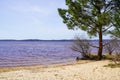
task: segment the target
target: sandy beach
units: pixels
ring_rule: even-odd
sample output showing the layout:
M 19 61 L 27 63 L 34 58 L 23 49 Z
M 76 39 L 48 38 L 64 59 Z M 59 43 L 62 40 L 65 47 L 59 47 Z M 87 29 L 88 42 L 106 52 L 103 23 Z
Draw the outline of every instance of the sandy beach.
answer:
M 112 62 L 109 61 L 108 60 L 104 61 L 93 61 L 83 62 L 85 61 L 81 62 L 79 60 L 79 62 L 67 65 L 58 65 L 42 66 L 38 66 L 22 67 L 10 68 L 6 68 L 0 69 L 0 80 L 120 80 L 120 68 L 116 68 L 104 67 L 103 66 L 108 64 Z

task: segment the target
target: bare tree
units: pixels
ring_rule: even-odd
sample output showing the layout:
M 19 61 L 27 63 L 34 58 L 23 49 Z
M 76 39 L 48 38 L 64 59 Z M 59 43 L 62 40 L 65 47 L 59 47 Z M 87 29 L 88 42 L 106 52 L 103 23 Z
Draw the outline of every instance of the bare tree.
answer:
M 112 39 L 104 45 L 104 50 L 110 55 L 116 50 L 118 46 L 117 39 Z
M 90 54 L 91 49 L 90 51 L 90 45 L 88 44 L 90 44 L 88 40 L 84 39 L 82 39 L 79 37 L 75 37 L 74 43 L 73 44 L 71 48 L 73 50 L 81 53 L 83 59 L 84 57 L 85 59 L 89 58 Z
M 115 56 L 113 62 L 114 60 L 115 64 L 120 64 L 120 45 L 118 40 L 117 43 L 118 41 L 117 49 L 115 51 Z

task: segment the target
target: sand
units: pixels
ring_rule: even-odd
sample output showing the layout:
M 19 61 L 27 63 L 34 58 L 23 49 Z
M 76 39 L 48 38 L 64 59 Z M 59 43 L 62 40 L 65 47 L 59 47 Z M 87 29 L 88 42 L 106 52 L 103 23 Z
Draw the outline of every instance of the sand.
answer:
M 107 60 L 108 61 L 95 61 L 84 63 L 80 64 L 82 63 L 75 63 L 68 65 L 55 65 L 43 67 L 35 66 L 29 67 L 11 68 L 3 69 L 3 72 L 1 68 L 0 73 L 0 80 L 120 80 L 120 68 L 116 68 L 104 67 L 103 66 L 108 64 L 111 62 Z

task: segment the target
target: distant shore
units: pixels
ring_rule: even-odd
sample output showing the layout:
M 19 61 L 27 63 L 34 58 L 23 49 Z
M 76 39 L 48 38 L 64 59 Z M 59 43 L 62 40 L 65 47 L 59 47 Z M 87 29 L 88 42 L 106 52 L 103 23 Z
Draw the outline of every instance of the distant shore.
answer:
M 54 40 L 55 39 L 51 40 L 53 39 L 49 40 L 37 39 L 18 39 L 20 40 L 12 39 L 0 39 L 0 41 L 74 41 L 74 39 L 66 39 Z M 98 39 L 87 39 L 90 41 L 98 41 Z M 109 39 L 104 39 L 104 41 L 109 41 Z
M 0 69 L 0 80 L 120 80 L 120 68 L 116 68 L 104 67 L 103 66 L 108 64 L 112 62 L 108 61 L 108 60 L 103 61 L 105 60 L 101 61 L 81 61 L 71 64 L 66 64 L 68 65 L 64 64 L 65 65 L 61 64 L 45 66 L 34 66 L 24 67 L 20 67 L 6 68 Z

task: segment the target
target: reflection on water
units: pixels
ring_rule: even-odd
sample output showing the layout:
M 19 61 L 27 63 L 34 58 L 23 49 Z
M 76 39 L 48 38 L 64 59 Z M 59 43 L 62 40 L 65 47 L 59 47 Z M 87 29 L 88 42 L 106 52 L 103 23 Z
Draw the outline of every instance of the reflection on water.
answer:
M 72 43 L 71 41 L 0 41 L 0 67 L 6 67 L 15 66 L 36 65 L 45 65 L 57 63 L 66 63 L 75 61 L 75 58 L 78 56 L 80 56 L 80 54 L 71 50 L 70 47 Z

